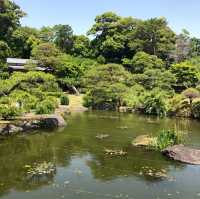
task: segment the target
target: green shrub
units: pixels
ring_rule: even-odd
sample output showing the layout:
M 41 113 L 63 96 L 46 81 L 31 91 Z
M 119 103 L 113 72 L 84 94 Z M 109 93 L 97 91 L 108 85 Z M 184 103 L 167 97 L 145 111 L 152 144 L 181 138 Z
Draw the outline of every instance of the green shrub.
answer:
M 123 101 L 125 105 L 131 108 L 134 108 L 139 104 L 141 97 L 145 95 L 145 90 L 143 86 L 137 84 L 135 85 L 129 89 L 127 93 L 126 92 L 123 98 Z
M 56 108 L 55 102 L 54 102 L 51 100 L 47 99 L 41 102 L 36 105 L 36 114 L 51 114 L 55 112 L 55 108 Z
M 13 100 L 9 97 L 7 96 L 3 96 L 5 97 L 0 97 L 0 104 L 5 104 L 9 105 L 12 104 Z
M 1 70 L 0 75 L 0 80 L 4 80 L 9 78 L 9 73 L 7 72 L 2 72 Z
M 63 94 L 62 96 L 61 94 L 60 101 L 61 105 L 69 105 L 69 99 L 67 95 Z
M 44 92 L 48 92 L 46 91 L 54 93 L 55 92 L 61 92 L 61 88 L 60 90 L 58 83 L 53 81 L 49 81 L 51 82 L 45 82 L 45 84 L 41 84 L 39 87 L 40 90 Z
M 199 120 L 200 116 L 200 98 L 196 98 L 198 99 L 194 99 L 192 103 L 192 114 L 194 118 L 198 118 Z
M 145 114 L 161 116 L 165 116 L 166 115 L 168 110 L 168 106 L 165 94 L 161 92 L 155 91 L 153 91 L 149 93 L 146 93 L 142 99 L 141 98 L 139 110 L 144 112 Z
M 57 97 L 55 98 L 60 98 L 62 94 L 62 92 L 49 92 L 49 91 L 44 93 L 48 96 Z
M 114 64 L 106 64 L 108 65 L 104 65 L 93 68 L 89 71 L 85 77 L 84 82 L 85 85 L 87 89 L 87 98 L 87 102 L 91 102 L 90 103 L 91 108 L 101 110 L 115 110 L 119 108 L 123 103 L 123 99 L 124 95 L 128 92 L 129 87 L 128 82 L 130 78 L 130 74 L 124 69 L 122 65 Z M 89 104 L 85 102 L 84 104 L 89 106 Z
M 183 63 L 174 64 L 170 67 L 172 74 L 174 74 L 176 78 L 176 81 L 175 86 L 177 90 L 182 90 L 189 87 L 196 87 L 198 83 L 199 80 L 197 68 L 193 66 L 192 65 L 185 62 L 181 62 Z
M 186 99 L 185 98 L 182 94 L 177 94 L 172 97 L 174 98 L 169 99 L 169 112 L 172 114 L 176 114 L 177 110 L 178 112 L 179 110 L 183 105 L 184 103 L 182 102 Z
M 157 56 L 148 54 L 144 52 L 140 51 L 141 52 L 137 52 L 132 59 L 128 59 L 126 58 L 122 60 L 124 65 L 132 72 L 135 73 L 143 73 L 145 70 L 150 69 L 160 69 L 164 68 L 164 62 L 160 59 Z
M 178 94 L 176 95 L 172 98 L 169 101 L 169 109 L 168 111 L 169 115 L 172 115 L 180 117 L 190 117 L 192 116 L 191 103 L 191 99 L 187 98 L 182 94 Z
M 46 97 L 45 93 L 43 92 L 38 88 L 33 88 L 29 90 L 30 94 L 36 97 L 36 99 L 37 97 L 39 101 L 41 101 L 45 99 Z
M 38 99 L 34 96 L 27 92 L 19 90 L 16 90 L 10 94 L 9 97 L 19 104 L 20 108 L 22 108 L 27 112 L 28 112 L 32 109 L 35 109 L 36 105 L 36 104 L 38 101 Z
M 91 107 L 92 107 L 93 102 L 92 98 L 90 94 L 90 92 L 87 92 L 85 96 L 84 94 L 83 101 L 83 106 L 88 108 Z
M 184 143 L 185 139 L 185 134 L 183 132 L 175 130 L 164 130 L 159 133 L 159 134 L 156 138 L 154 143 L 152 143 L 152 146 L 158 150 L 162 150 L 170 146 L 171 146 Z
M 18 108 L 17 107 L 12 105 L 0 104 L 0 117 L 4 119 L 12 119 L 18 116 L 21 116 L 22 114 L 22 110 Z
M 50 101 L 54 104 L 55 108 L 58 108 L 59 106 L 59 102 L 58 98 L 52 96 L 48 96 L 44 99 Z
M 56 81 L 55 77 L 53 75 L 42 72 L 29 72 L 25 73 L 19 72 L 14 72 L 10 78 L 5 80 L 0 80 L 0 95 L 4 94 L 8 94 L 14 90 L 15 88 L 20 87 L 20 89 L 25 90 L 30 89 L 30 87 L 27 87 L 27 84 L 32 87 L 37 87 L 42 84 L 47 85 L 45 84 L 50 85 L 51 83 L 54 85 Z M 26 87 L 23 87 L 24 86 Z

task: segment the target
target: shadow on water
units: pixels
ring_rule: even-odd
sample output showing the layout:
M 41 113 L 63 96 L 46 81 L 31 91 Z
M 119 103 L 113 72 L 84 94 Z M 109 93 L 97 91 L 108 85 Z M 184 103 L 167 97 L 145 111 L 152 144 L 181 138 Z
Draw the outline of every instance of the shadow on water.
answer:
M 72 114 L 68 119 L 68 126 L 64 129 L 53 132 L 40 132 L 27 135 L 20 135 L 4 139 L 0 141 L 0 193 L 3 198 L 26 198 L 26 191 L 30 192 L 36 199 L 37 197 L 33 195 L 38 192 L 45 194 L 39 198 L 55 198 L 55 193 L 69 194 L 61 188 L 57 187 L 57 191 L 51 194 L 52 185 L 59 184 L 63 185 L 67 177 L 72 186 L 81 187 L 91 190 L 91 193 L 96 192 L 97 187 L 102 186 L 107 186 L 107 190 L 110 194 L 114 194 L 119 186 L 123 190 L 130 196 L 132 193 L 132 188 L 128 188 L 131 184 L 136 186 L 135 191 L 137 198 L 145 198 L 147 193 L 144 194 L 142 186 L 148 184 L 150 187 L 156 184 L 160 185 L 159 190 L 165 190 L 166 186 L 170 191 L 176 191 L 172 188 L 170 183 L 175 183 L 176 179 L 181 180 L 180 173 L 183 174 L 188 170 L 192 172 L 193 168 L 179 163 L 168 160 L 162 156 L 159 152 L 151 151 L 131 146 L 131 141 L 137 136 L 143 134 L 150 134 L 154 135 L 162 129 L 175 127 L 189 132 L 188 145 L 200 146 L 200 133 L 199 135 L 200 124 L 196 121 L 177 119 L 169 119 L 171 118 L 160 119 L 152 117 L 145 117 L 138 115 L 126 114 L 122 114 L 111 112 L 87 112 L 89 113 Z M 53 174 L 47 177 L 27 179 L 27 174 L 26 165 L 31 165 L 44 162 L 51 162 L 56 165 L 57 171 Z M 120 150 L 126 151 L 128 155 L 120 156 L 111 156 L 105 153 L 105 149 Z M 151 188 L 149 198 L 154 198 L 155 194 L 159 195 L 162 198 L 167 198 L 166 192 L 159 192 L 157 188 Z M 102 140 L 95 137 L 99 134 L 109 134 L 110 136 Z M 104 198 L 105 194 L 100 197 L 95 196 L 91 197 L 95 199 L 100 198 Z M 80 197 L 72 195 L 69 197 L 75 199 Z M 178 184 L 173 184 L 177 189 L 180 188 Z M 200 185 L 200 180 L 196 180 Z M 15 197 L 11 194 L 15 192 Z M 44 188 L 47 192 L 43 193 Z M 110 183 L 109 187 L 106 183 Z

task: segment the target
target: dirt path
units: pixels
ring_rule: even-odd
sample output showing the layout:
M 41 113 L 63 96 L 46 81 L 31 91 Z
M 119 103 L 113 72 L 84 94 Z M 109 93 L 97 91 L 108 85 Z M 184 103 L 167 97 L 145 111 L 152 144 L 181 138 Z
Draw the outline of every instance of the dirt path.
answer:
M 75 96 L 77 95 L 67 95 L 69 96 L 69 100 L 70 102 L 68 108 L 69 111 L 72 112 L 80 112 L 85 111 L 88 109 L 86 108 L 82 105 L 83 103 L 83 95 Z

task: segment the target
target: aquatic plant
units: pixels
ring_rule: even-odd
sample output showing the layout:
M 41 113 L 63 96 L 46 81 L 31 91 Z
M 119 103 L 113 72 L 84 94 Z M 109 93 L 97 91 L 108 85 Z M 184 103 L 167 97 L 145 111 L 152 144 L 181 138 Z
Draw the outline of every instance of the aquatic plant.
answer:
M 26 170 L 27 168 L 27 173 L 29 178 L 43 176 L 47 175 L 51 175 L 55 173 L 56 172 L 56 168 L 54 164 L 50 162 L 44 162 L 42 163 L 38 163 L 40 164 L 35 163 L 33 166 L 29 165 L 25 165 Z
M 123 149 L 119 150 L 105 149 L 105 151 L 106 155 L 117 156 L 122 156 L 127 155 L 127 152 L 126 152 L 122 150 Z
M 153 142 L 150 143 L 150 146 L 158 150 L 162 150 L 170 146 L 171 146 L 184 143 L 185 141 L 185 136 L 186 134 L 184 132 L 176 130 L 162 130 L 156 138 L 157 139 L 153 139 Z

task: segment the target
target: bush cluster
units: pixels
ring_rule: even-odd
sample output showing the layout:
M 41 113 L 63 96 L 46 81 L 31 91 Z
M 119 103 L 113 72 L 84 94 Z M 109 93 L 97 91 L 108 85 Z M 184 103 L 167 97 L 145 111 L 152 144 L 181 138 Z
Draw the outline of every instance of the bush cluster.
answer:
M 54 101 L 47 99 L 37 104 L 36 109 L 36 114 L 50 114 L 54 113 L 56 107 Z
M 60 101 L 61 105 L 69 105 L 69 99 L 67 95 L 64 94 L 60 96 Z
M 28 113 L 34 110 L 38 114 L 49 114 L 54 113 L 55 109 L 59 106 L 59 99 L 61 95 L 61 90 L 58 85 L 54 76 L 52 75 L 41 72 L 33 72 L 21 73 L 17 72 L 12 74 L 11 78 L 4 80 L 0 80 L 0 95 L 2 95 L 0 98 L 0 105 L 1 109 L 0 117 L 4 119 L 9 119 L 20 115 L 24 113 Z M 61 99 L 63 103 L 68 103 L 68 99 L 66 95 Z
M 12 119 L 18 116 L 21 116 L 22 114 L 22 110 L 19 108 L 13 105 L 0 104 L 0 118 L 7 119 Z

